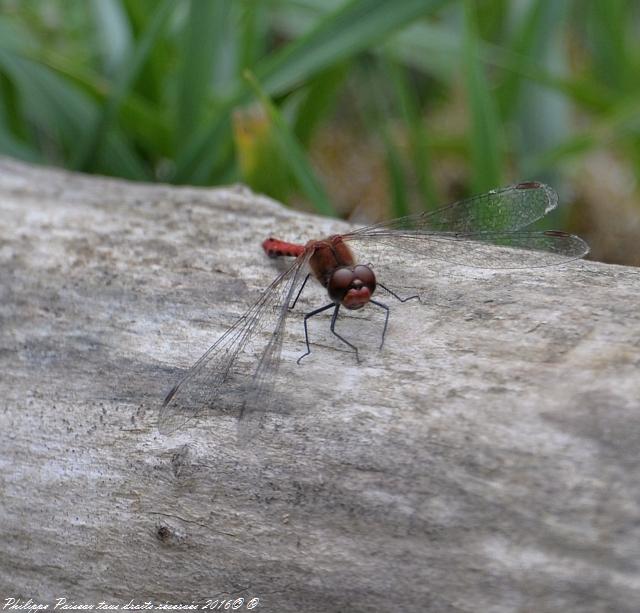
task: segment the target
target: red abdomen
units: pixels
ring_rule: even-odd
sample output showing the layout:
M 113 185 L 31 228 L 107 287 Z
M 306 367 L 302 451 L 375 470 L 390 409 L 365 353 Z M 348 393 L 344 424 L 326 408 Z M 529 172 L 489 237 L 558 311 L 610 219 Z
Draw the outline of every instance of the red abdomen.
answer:
M 302 245 L 294 244 L 270 237 L 263 241 L 262 245 L 265 252 L 268 256 L 273 258 L 286 256 L 297 257 L 303 253 L 306 248 Z

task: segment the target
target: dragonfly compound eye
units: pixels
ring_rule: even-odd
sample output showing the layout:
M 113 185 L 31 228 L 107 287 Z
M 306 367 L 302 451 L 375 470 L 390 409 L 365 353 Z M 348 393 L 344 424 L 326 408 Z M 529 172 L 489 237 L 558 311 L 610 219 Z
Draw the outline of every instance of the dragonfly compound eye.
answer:
M 374 273 L 369 266 L 363 265 L 356 265 L 353 270 L 353 274 L 355 279 L 359 279 L 365 287 L 367 287 L 370 291 L 372 295 L 375 290 L 376 286 L 376 279 Z
M 351 285 L 354 279 L 354 274 L 352 270 L 346 267 L 341 267 L 334 270 L 331 276 L 327 287 L 329 295 L 334 302 L 338 303 L 342 301 Z

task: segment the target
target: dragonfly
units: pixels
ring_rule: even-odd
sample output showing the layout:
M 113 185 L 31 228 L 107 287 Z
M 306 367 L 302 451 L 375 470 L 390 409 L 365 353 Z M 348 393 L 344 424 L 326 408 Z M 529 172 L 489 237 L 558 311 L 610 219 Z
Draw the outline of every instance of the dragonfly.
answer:
M 239 417 L 241 422 L 270 410 L 282 351 L 287 316 L 296 304 L 309 278 L 315 278 L 327 291 L 330 302 L 304 315 L 306 352 L 298 358 L 298 362 L 311 353 L 307 323 L 310 318 L 332 308 L 330 331 L 359 358 L 358 347 L 335 330 L 339 309 L 358 310 L 370 305 L 383 310 L 385 317 L 379 348 L 383 346 L 389 318 L 389 306 L 373 297 L 378 288 L 401 302 L 420 297 L 416 295 L 403 298 L 378 280 L 372 265 L 358 262 L 353 250 L 405 255 L 421 266 L 429 267 L 429 262 L 438 261 L 453 265 L 493 269 L 537 268 L 557 265 L 585 256 L 590 249 L 581 237 L 557 230 L 538 231 L 526 228 L 557 207 L 559 198 L 553 189 L 539 182 L 528 181 L 461 200 L 437 209 L 363 227 L 347 232 L 309 241 L 305 245 L 286 242 L 272 237 L 266 239 L 261 246 L 269 257 L 294 257 L 291 264 L 277 276 L 257 300 L 184 374 L 168 393 L 160 409 L 158 426 L 160 433 L 169 434 L 217 404 L 223 396 L 239 394 L 241 407 Z

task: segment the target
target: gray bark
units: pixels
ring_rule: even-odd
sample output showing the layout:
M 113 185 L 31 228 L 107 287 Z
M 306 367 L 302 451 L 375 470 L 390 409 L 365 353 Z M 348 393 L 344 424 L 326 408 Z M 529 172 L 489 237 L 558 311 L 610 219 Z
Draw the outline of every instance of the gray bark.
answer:
M 376 352 L 382 317 L 371 308 L 339 319 L 340 333 L 359 342 L 364 356 L 360 366 L 328 332 L 328 314 L 311 322 L 312 354 L 298 367 L 294 358 L 303 351 L 302 314 L 327 302 L 319 286 L 307 291 L 290 317 L 275 411 L 267 413 L 247 446 L 237 439 L 237 412 L 214 410 L 168 437 L 157 433 L 157 415 L 164 395 L 184 370 L 249 306 L 280 268 L 260 251 L 260 241 L 272 233 L 299 240 L 321 236 L 347 225 L 287 210 L 240 187 L 211 190 L 135 184 L 32 167 L 2 158 L 0 172 L 0 596 L 51 602 L 58 597 L 85 603 L 142 601 L 196 603 L 229 595 L 260 598 L 260 611 L 597 611 L 636 612 L 640 601 L 640 330 L 638 270 L 583 261 L 546 269 L 505 271 L 451 270 L 407 261 L 386 280 L 391 287 L 426 287 L 423 303 L 393 304 L 385 348 Z

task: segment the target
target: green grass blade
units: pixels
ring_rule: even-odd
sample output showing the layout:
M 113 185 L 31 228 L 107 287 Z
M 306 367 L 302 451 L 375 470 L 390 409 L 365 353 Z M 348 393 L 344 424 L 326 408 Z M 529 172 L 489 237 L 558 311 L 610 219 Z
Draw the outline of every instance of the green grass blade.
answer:
M 269 23 L 267 19 L 267 8 L 264 3 L 255 2 L 255 0 L 242 0 L 241 12 L 239 22 L 239 30 L 240 32 L 238 46 L 238 66 L 242 70 L 252 67 L 265 52 Z
M 285 157 L 276 127 L 262 104 L 254 104 L 245 109 L 236 109 L 233 114 L 233 121 L 235 152 L 235 158 L 242 182 L 246 184 L 254 191 L 268 195 L 282 202 L 287 202 L 296 186 L 296 182 L 290 170 L 290 166 Z
M 392 212 L 391 216 L 395 218 L 405 216 L 410 213 L 407 185 L 407 181 L 404 170 L 402 157 L 396 146 L 389 135 L 387 128 L 382 128 L 382 137 L 385 149 L 390 193 L 392 208 Z
M 90 99 L 46 67 L 38 63 L 7 51 L 0 49 L 0 71 L 11 83 L 16 90 L 22 122 L 30 127 L 29 131 L 36 145 L 47 142 L 47 158 L 56 163 L 63 163 L 67 153 L 71 151 L 81 137 L 83 129 L 95 115 L 95 106 Z
M 329 66 L 348 58 L 381 41 L 391 33 L 406 25 L 415 19 L 434 11 L 445 4 L 447 0 L 403 0 L 399 2 L 390 2 L 386 0 L 352 0 L 339 9 L 322 19 L 312 31 L 291 43 L 256 67 L 255 72 L 264 89 L 271 95 L 280 93 L 289 89 Z
M 46 66 L 0 49 L 0 72 L 14 83 L 22 103 L 25 122 L 33 128 L 40 141 L 33 139 L 30 148 L 11 136 L 11 132 L 7 130 L 0 144 L 8 153 L 12 149 L 14 154 L 23 159 L 34 159 L 32 154 L 37 146 L 46 151 L 47 161 L 62 164 L 68 161 L 87 124 L 91 124 L 97 113 L 96 104 L 87 94 Z M 123 138 L 110 133 L 105 143 L 104 151 L 97 158 L 97 169 L 102 172 L 139 180 L 150 180 L 151 175 L 139 156 Z M 45 156 L 38 152 L 36 159 L 42 162 Z
M 40 153 L 17 139 L 8 131 L 4 125 L 0 125 L 0 154 L 16 158 L 27 162 L 36 163 L 44 163 L 44 159 Z
M 404 126 L 408 137 L 411 155 L 411 160 L 418 188 L 424 207 L 428 209 L 437 206 L 439 202 L 432 174 L 431 147 L 424 120 L 421 115 L 419 101 L 407 77 L 406 71 L 403 67 L 392 60 L 386 59 L 385 68 L 389 76 L 396 97 L 398 101 Z
M 394 217 L 406 216 L 409 212 L 409 197 L 404 158 L 394 140 L 392 130 L 393 123 L 395 119 L 388 97 L 383 93 L 389 76 L 388 71 L 380 70 L 380 62 L 361 62 L 362 68 L 360 72 L 362 94 L 360 107 L 362 114 L 363 123 L 366 127 L 366 133 L 378 135 L 384 147 L 391 212 L 387 212 L 387 216 Z
M 165 25 L 175 6 L 175 0 L 163 0 L 157 7 L 150 19 L 146 28 L 132 53 L 132 56 L 122 69 L 105 104 L 102 108 L 93 126 L 87 131 L 87 135 L 78 147 L 78 153 L 73 165 L 76 169 L 89 170 L 93 167 L 99 151 L 108 132 L 116 118 L 119 107 L 145 63 L 154 45 L 158 39 Z
M 294 132 L 302 144 L 306 146 L 310 143 L 312 135 L 321 122 L 331 111 L 337 95 L 348 73 L 349 63 L 345 62 L 334 65 L 314 78 L 306 89 L 304 96 L 297 109 L 294 127 Z
M 548 149 L 539 155 L 531 157 L 526 161 L 523 170 L 526 174 L 523 176 L 541 176 L 548 173 L 561 164 L 589 152 L 597 146 L 599 141 L 594 134 L 578 134 L 554 147 Z
M 549 0 L 532 0 L 513 29 L 513 34 L 504 49 L 500 50 L 501 59 L 506 59 L 506 76 L 500 87 L 496 91 L 503 122 L 512 129 L 513 155 L 513 166 L 519 176 L 534 177 L 552 183 L 558 179 L 551 174 L 543 176 L 529 173 L 529 159 L 538 157 L 545 150 L 554 148 L 569 137 L 570 110 L 567 98 L 575 84 L 560 76 L 565 74 L 568 61 L 566 57 L 566 46 L 561 43 L 560 35 L 566 27 L 569 4 L 553 2 Z M 535 79 L 536 73 L 542 75 L 543 79 Z M 553 74 L 553 78 L 543 78 Z
M 577 134 L 573 134 L 558 144 L 530 158 L 527 166 L 528 176 L 536 176 L 547 172 L 555 167 L 565 164 L 586 153 L 605 146 L 622 145 L 631 145 L 632 148 L 637 147 L 637 140 L 640 135 L 640 103 L 636 94 L 632 93 L 624 97 L 620 97 L 615 105 L 598 120 L 591 123 L 588 128 Z
M 133 90 L 123 101 L 119 111 L 119 118 L 123 129 L 131 141 L 133 141 L 152 158 L 158 156 L 169 157 L 173 155 L 171 135 L 167 113 L 164 107 L 153 106 Z M 79 65 L 68 58 L 53 54 L 49 54 L 43 62 L 44 66 L 56 73 L 71 85 L 86 93 L 100 104 L 104 104 L 108 96 L 108 86 L 101 76 L 87 68 Z
M 11 95 L 6 91 L 10 86 L 0 74 L 0 154 L 8 155 L 23 160 L 36 163 L 43 162 L 42 156 L 34 147 L 29 144 L 24 142 L 15 135 L 10 127 L 12 122 L 12 109 L 8 108 L 7 100 L 11 100 Z
M 632 60 L 633 54 L 638 54 L 637 47 L 630 45 L 630 36 L 637 37 L 637 21 L 632 13 L 632 4 L 626 0 L 608 0 L 604 2 L 596 0 L 589 3 L 588 21 L 595 71 L 599 79 L 608 86 L 617 91 L 626 92 L 637 88 L 638 82 L 636 67 Z M 635 31 L 630 32 L 629 26 L 634 26 Z
M 234 106 L 240 104 L 241 98 L 235 97 L 227 100 L 223 105 L 215 107 L 208 113 L 208 117 L 205 121 L 206 127 L 196 132 L 178 155 L 176 159 L 175 169 L 170 181 L 176 183 L 184 183 L 201 184 L 212 173 L 216 163 L 220 158 L 221 148 L 231 138 L 230 116 Z
M 131 87 L 141 96 L 149 100 L 161 100 L 167 92 L 167 83 L 171 83 L 172 92 L 177 94 L 177 86 L 174 81 L 173 73 L 168 80 L 168 67 L 173 67 L 179 45 L 179 41 L 177 36 L 181 30 L 174 26 L 184 27 L 184 22 L 179 19 L 186 17 L 187 4 L 179 0 L 175 0 L 175 9 L 173 16 L 173 28 L 166 28 L 166 35 L 160 36 L 149 51 L 144 63 L 143 70 L 140 70 Z M 160 5 L 161 0 L 121 0 L 126 10 L 135 41 L 140 41 L 147 30 L 155 12 Z
M 103 67 L 107 74 L 114 74 L 123 64 L 126 57 L 130 52 L 133 42 L 133 36 L 126 12 L 120 0 L 90 0 L 89 7 L 95 24 L 96 40 L 96 48 L 101 57 Z
M 471 182 L 472 192 L 480 193 L 502 184 L 501 164 L 502 160 L 500 133 L 501 129 L 495 105 L 489 89 L 488 81 L 478 56 L 478 38 L 475 19 L 475 8 L 471 1 L 467 0 L 465 4 L 464 57 L 464 68 L 468 103 L 470 111 L 471 127 L 469 137 L 469 144 L 471 163 Z
M 176 143 L 184 143 L 189 141 L 201 120 L 209 98 L 216 57 L 221 51 L 220 44 L 225 30 L 230 27 L 229 20 L 231 9 L 231 0 L 189 0 L 189 13 L 186 26 L 183 33 L 182 62 L 178 85 L 179 89 L 177 112 L 178 114 Z
M 125 135 L 119 131 L 111 131 L 106 136 L 103 154 L 98 157 L 97 162 L 97 170 L 102 174 L 111 175 L 139 181 L 149 181 L 153 179 L 153 176 L 138 154 L 130 145 Z
M 256 79 L 249 71 L 245 71 L 244 75 L 264 107 L 274 127 L 282 148 L 283 154 L 290 167 L 291 172 L 297 181 L 303 193 L 312 203 L 319 214 L 335 217 L 336 213 L 321 183 L 316 176 L 307 159 L 304 150 L 276 107 Z
M 529 8 L 516 30 L 508 52 L 513 59 L 513 64 L 504 81 L 496 92 L 502 118 L 507 119 L 515 113 L 522 84 L 524 79 L 525 67 L 530 63 L 542 34 L 541 29 L 546 25 L 543 16 L 548 0 L 535 0 L 529 4 Z

